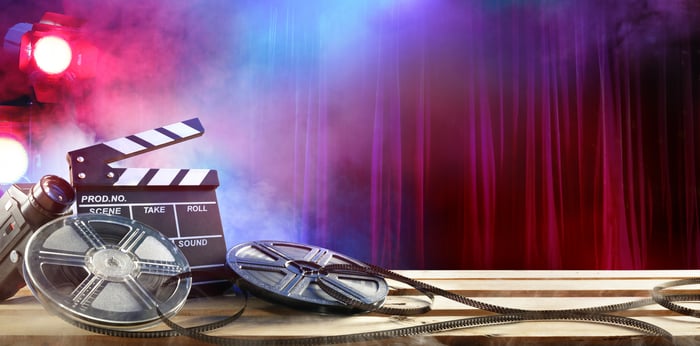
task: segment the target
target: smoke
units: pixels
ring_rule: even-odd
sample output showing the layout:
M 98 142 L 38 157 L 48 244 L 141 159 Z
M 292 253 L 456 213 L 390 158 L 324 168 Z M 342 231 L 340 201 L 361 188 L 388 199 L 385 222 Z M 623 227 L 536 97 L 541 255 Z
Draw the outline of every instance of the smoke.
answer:
M 210 6 L 217 2 L 195 1 L 172 1 L 166 4 L 160 1 L 148 0 L 126 5 L 118 1 L 94 1 L 66 2 L 66 12 L 88 20 L 84 28 L 100 51 L 97 77 L 91 93 L 85 101 L 88 112 L 78 115 L 79 121 L 89 125 L 97 132 L 106 136 L 123 135 L 124 131 L 131 132 L 183 119 L 197 112 L 203 112 L 202 116 L 220 122 L 223 118 L 220 106 L 212 104 L 201 107 L 193 102 L 206 92 L 198 87 L 209 78 L 226 78 L 231 69 L 222 69 L 216 62 L 217 57 L 222 55 L 221 42 L 213 39 L 231 35 L 225 30 L 222 18 L 216 18 L 231 10 Z
M 56 122 L 49 126 L 39 124 L 34 127 L 32 139 L 37 150 L 35 157 L 35 168 L 37 172 L 37 176 L 34 180 L 38 180 L 38 177 L 46 174 L 57 175 L 67 179 L 70 177 L 66 156 L 68 152 L 80 148 L 89 146 L 95 143 L 95 138 L 94 134 L 79 127 L 75 123 L 69 122 Z
M 372 155 L 376 115 L 405 110 L 403 94 L 418 81 L 419 66 L 439 74 L 445 61 L 452 71 L 469 71 L 470 48 L 484 49 L 483 55 L 529 36 L 506 27 L 512 19 L 557 32 L 578 23 L 589 45 L 604 36 L 613 42 L 647 47 L 651 43 L 691 36 L 700 11 L 698 3 L 690 0 L 608 1 L 494 1 L 472 2 L 440 1 L 311 1 L 143 0 L 126 2 L 117 0 L 39 0 L 10 5 L 2 15 L 3 23 L 35 22 L 46 9 L 86 19 L 84 32 L 100 51 L 97 76 L 85 93 L 71 103 L 37 142 L 41 156 L 40 174 L 66 171 L 66 151 L 198 116 L 206 129 L 205 136 L 119 163 L 124 167 L 179 168 L 209 168 L 219 170 L 221 185 L 217 191 L 229 242 L 268 238 L 294 241 L 305 239 L 305 218 L 315 215 L 319 221 L 343 230 L 367 225 L 358 221 L 368 215 L 367 184 Z M 350 225 L 333 224 L 317 207 L 329 202 L 348 215 L 334 215 Z M 438 94 L 451 94 L 449 78 L 433 79 Z M 573 53 L 577 47 L 563 39 L 557 46 L 564 55 Z M 507 39 L 500 43 L 494 35 L 498 30 Z M 18 85 L 16 81 L 0 80 L 9 87 Z M 603 34 L 590 29 L 602 24 Z M 396 131 L 395 126 L 387 126 L 385 131 Z
M 147 0 L 126 4 L 121 1 L 86 1 L 64 1 L 65 13 L 87 19 L 84 29 L 100 51 L 97 78 L 74 115 L 79 126 L 94 134 L 96 141 L 103 141 L 198 116 L 206 130 L 203 137 L 132 158 L 118 163 L 122 167 L 179 168 L 208 168 L 218 170 L 221 184 L 217 191 L 226 238 L 229 243 L 262 238 L 297 240 L 296 225 L 289 196 L 283 194 L 284 179 L 288 179 L 288 162 L 276 155 L 277 148 L 287 148 L 289 140 L 286 98 L 261 72 L 261 62 L 253 59 L 255 44 L 249 37 L 246 46 L 238 43 L 252 30 L 242 27 L 251 21 L 241 17 L 251 3 L 223 1 L 167 1 Z M 261 104 L 266 104 L 264 111 L 260 110 Z

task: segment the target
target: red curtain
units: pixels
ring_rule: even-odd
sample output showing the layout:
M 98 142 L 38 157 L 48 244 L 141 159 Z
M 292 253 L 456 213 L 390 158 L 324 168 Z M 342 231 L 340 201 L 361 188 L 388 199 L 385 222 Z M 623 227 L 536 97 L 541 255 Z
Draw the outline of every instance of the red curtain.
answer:
M 143 120 L 195 110 L 208 126 L 207 143 L 215 143 L 186 163 L 219 169 L 222 182 L 219 193 L 228 243 L 274 237 L 322 246 L 391 268 L 471 269 L 578 269 L 696 268 L 700 262 L 700 236 L 698 196 L 700 130 L 700 6 L 697 1 L 632 0 L 490 1 L 240 1 L 162 7 L 158 0 L 105 12 L 112 19 L 88 22 L 110 47 L 112 78 L 102 76 L 93 92 L 95 116 L 89 127 L 103 130 L 129 115 L 135 128 Z M 91 7 L 74 6 L 77 12 Z
M 390 268 L 469 269 L 621 269 L 696 268 L 700 263 L 700 210 L 698 192 L 700 156 L 700 4 L 693 0 L 582 0 L 279 1 L 242 0 L 164 5 L 162 1 L 142 1 L 138 7 L 109 4 L 98 21 L 90 11 L 95 7 L 65 3 L 66 13 L 92 19 L 87 24 L 103 52 L 102 69 L 79 120 L 102 140 L 167 123 L 160 118 L 179 121 L 182 114 L 196 113 L 207 126 L 206 148 L 176 154 L 179 164 L 219 169 L 222 184 L 218 192 L 228 244 L 271 236 L 322 246 Z
M 301 170 L 299 176 L 315 179 L 297 183 L 306 187 L 307 197 L 296 202 L 311 214 L 304 214 L 305 240 L 348 252 L 382 265 L 397 268 L 443 268 L 612 269 L 695 268 L 700 262 L 700 233 L 697 185 L 700 143 L 700 45 L 694 11 L 670 14 L 657 9 L 638 9 L 639 16 L 606 12 L 598 2 L 565 2 L 566 6 L 552 6 L 548 1 L 529 7 L 516 2 L 497 9 L 456 5 L 409 16 L 394 10 L 377 28 L 376 36 L 363 42 L 356 56 L 361 67 L 339 85 L 327 76 L 337 63 L 321 64 L 314 95 L 319 101 L 304 117 L 303 142 L 316 144 L 316 153 L 297 156 L 300 161 L 315 163 L 313 170 Z M 346 116 L 333 106 L 353 110 Z

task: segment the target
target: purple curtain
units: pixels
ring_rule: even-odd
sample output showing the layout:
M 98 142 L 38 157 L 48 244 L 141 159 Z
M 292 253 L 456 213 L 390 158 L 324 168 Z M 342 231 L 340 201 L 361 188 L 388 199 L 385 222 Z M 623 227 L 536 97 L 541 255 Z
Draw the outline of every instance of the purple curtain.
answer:
M 356 254 L 384 266 L 418 268 L 638 269 L 651 268 L 696 268 L 700 261 L 698 191 L 700 92 L 700 43 L 697 6 L 678 2 L 678 8 L 660 7 L 617 8 L 604 2 L 541 2 L 537 5 L 515 2 L 498 7 L 453 2 L 411 13 L 390 11 L 356 48 L 352 74 L 340 85 L 333 85 L 329 74 L 337 75 L 337 62 L 319 63 L 316 94 L 297 98 L 305 106 L 311 97 L 318 108 L 296 118 L 307 126 L 302 142 L 316 144 L 315 152 L 295 150 L 300 183 L 304 188 L 304 198 L 297 201 L 304 216 L 305 240 Z M 335 112 L 331 105 L 351 109 L 351 114 Z M 327 43 L 322 26 L 318 44 Z
M 160 1 L 145 1 L 131 14 L 117 2 L 109 3 L 108 18 L 89 24 L 105 31 L 102 44 L 116 43 L 110 52 L 116 77 L 97 81 L 95 113 L 106 115 L 91 124 L 97 130 L 111 126 L 109 113 L 134 114 L 136 130 L 151 108 L 169 116 L 195 109 L 211 127 L 207 139 L 218 144 L 196 156 L 206 166 L 221 170 L 220 195 L 228 243 L 273 236 L 318 245 L 390 268 L 479 269 L 617 269 L 696 268 L 700 263 L 700 227 L 698 199 L 700 127 L 700 4 L 692 0 L 432 1 L 243 1 L 176 2 L 164 9 Z M 138 90 L 132 81 L 135 75 L 150 76 Z M 75 5 L 67 9 L 90 15 L 85 7 Z

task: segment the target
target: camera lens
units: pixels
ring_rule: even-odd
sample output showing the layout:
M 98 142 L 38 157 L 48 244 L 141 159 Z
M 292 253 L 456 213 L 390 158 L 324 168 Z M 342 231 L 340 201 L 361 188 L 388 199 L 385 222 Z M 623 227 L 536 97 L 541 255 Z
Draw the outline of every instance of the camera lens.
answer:
M 44 212 L 51 215 L 58 215 L 63 213 L 69 209 L 73 203 L 75 198 L 75 193 L 72 185 L 60 177 L 51 175 L 46 175 L 35 185 L 30 194 L 30 199 L 33 199 Z
M 71 207 L 75 198 L 75 193 L 72 185 L 60 177 L 52 175 L 46 175 L 40 179 L 40 181 L 33 186 L 29 192 L 26 199 L 20 204 L 20 210 L 26 221 L 36 230 L 45 223 L 60 216 L 65 215 Z
M 63 206 L 67 205 L 70 206 L 74 199 L 74 191 L 71 185 L 64 180 L 55 176 L 46 176 L 41 181 L 43 191 L 51 201 L 61 206 L 61 212 L 65 211 L 64 210 Z

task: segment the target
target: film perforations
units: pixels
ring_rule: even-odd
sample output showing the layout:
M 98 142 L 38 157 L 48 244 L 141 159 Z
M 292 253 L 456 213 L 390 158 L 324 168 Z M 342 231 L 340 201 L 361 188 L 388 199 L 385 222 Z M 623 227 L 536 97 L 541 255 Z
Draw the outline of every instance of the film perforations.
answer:
M 34 233 L 27 244 L 24 271 L 28 286 L 44 306 L 65 318 L 93 326 L 117 329 L 130 329 L 147 326 L 159 322 L 161 315 L 172 316 L 184 305 L 191 286 L 191 278 L 187 274 L 190 270 L 187 260 L 177 247 L 159 232 L 138 221 L 115 216 L 95 214 L 82 214 L 74 216 L 62 218 L 46 224 Z
M 685 315 L 700 318 L 700 310 L 677 304 L 677 302 L 696 302 L 694 303 L 700 302 L 700 295 L 696 294 L 670 294 L 663 291 L 673 287 L 693 285 L 700 285 L 700 278 L 692 278 L 690 279 L 674 280 L 654 287 L 652 291 L 652 299 L 660 305 L 670 310 Z
M 374 277 L 406 283 L 428 297 L 441 296 L 459 303 L 495 313 L 494 315 L 473 317 L 372 332 L 325 336 L 276 339 L 258 339 L 212 336 L 195 329 L 182 327 L 167 318 L 162 318 L 165 323 L 179 333 L 197 340 L 219 345 L 323 345 L 405 337 L 451 330 L 528 321 L 577 321 L 625 327 L 658 337 L 658 343 L 672 344 L 673 336 L 662 328 L 644 321 L 609 313 L 653 303 L 650 299 L 612 305 L 579 309 L 545 310 L 524 310 L 488 304 L 420 282 L 379 267 L 354 261 L 308 261 L 313 258 L 324 258 L 325 249 L 293 243 L 265 241 L 240 244 L 230 250 L 227 257 L 228 264 L 240 275 L 241 285 L 262 298 L 291 305 L 305 307 L 321 304 L 312 300 L 303 299 L 305 304 L 300 305 L 296 300 L 303 300 L 297 295 L 291 294 L 295 289 L 290 289 L 289 282 L 302 287 L 309 286 L 301 283 L 312 281 L 324 292 L 322 305 L 329 304 L 324 300 L 332 298 L 345 305 L 345 309 L 361 310 L 404 315 L 422 313 L 421 309 L 407 308 L 402 311 L 398 308 L 387 308 L 381 304 L 367 304 L 355 293 L 349 294 L 345 287 L 329 284 L 323 279 L 334 275 L 356 277 Z
M 56 220 L 39 229 L 30 240 L 27 249 L 38 253 L 25 258 L 25 272 L 30 288 L 45 307 L 58 313 L 66 320 L 89 331 L 116 336 L 145 338 L 183 335 L 205 342 L 221 345 L 323 345 L 405 337 L 451 330 L 509 323 L 533 321 L 577 321 L 621 326 L 659 337 L 656 342 L 673 344 L 673 336 L 662 328 L 644 321 L 610 313 L 657 302 L 678 312 L 697 317 L 700 313 L 693 309 L 680 307 L 674 302 L 683 301 L 697 301 L 700 296 L 693 294 L 670 294 L 662 291 L 675 286 L 700 284 L 700 279 L 677 280 L 654 287 L 652 298 L 612 305 L 579 309 L 547 310 L 522 310 L 483 303 L 403 276 L 383 268 L 363 263 L 320 247 L 284 242 L 268 241 L 239 244 L 228 251 L 227 264 L 242 273 L 238 279 L 239 287 L 246 287 L 263 298 L 307 309 L 345 311 L 372 311 L 380 313 L 403 314 L 422 313 L 418 310 L 386 308 L 385 279 L 409 285 L 428 297 L 439 296 L 490 312 L 495 315 L 464 318 L 379 331 L 339 335 L 273 339 L 259 339 L 213 336 L 205 333 L 233 322 L 243 315 L 246 303 L 228 317 L 209 324 L 185 328 L 171 320 L 186 297 L 169 300 L 178 295 L 174 287 L 189 279 L 186 260 L 175 252 L 168 252 L 169 242 L 152 241 L 166 239 L 156 231 L 151 232 L 131 223 L 136 221 L 104 215 L 80 215 Z M 120 300 L 128 292 L 127 307 L 134 302 L 149 311 L 149 316 L 130 315 L 125 321 L 114 317 L 124 312 L 112 306 L 100 305 L 100 299 Z M 171 330 L 144 332 L 132 330 L 163 321 Z M 108 284 L 126 285 L 121 288 L 106 289 Z M 328 304 L 341 304 L 341 309 L 329 309 Z M 158 254 L 154 257 L 143 256 L 145 252 Z M 247 301 L 245 291 L 237 293 Z M 258 279 L 265 283 L 257 287 Z M 185 263 L 180 267 L 179 258 Z

